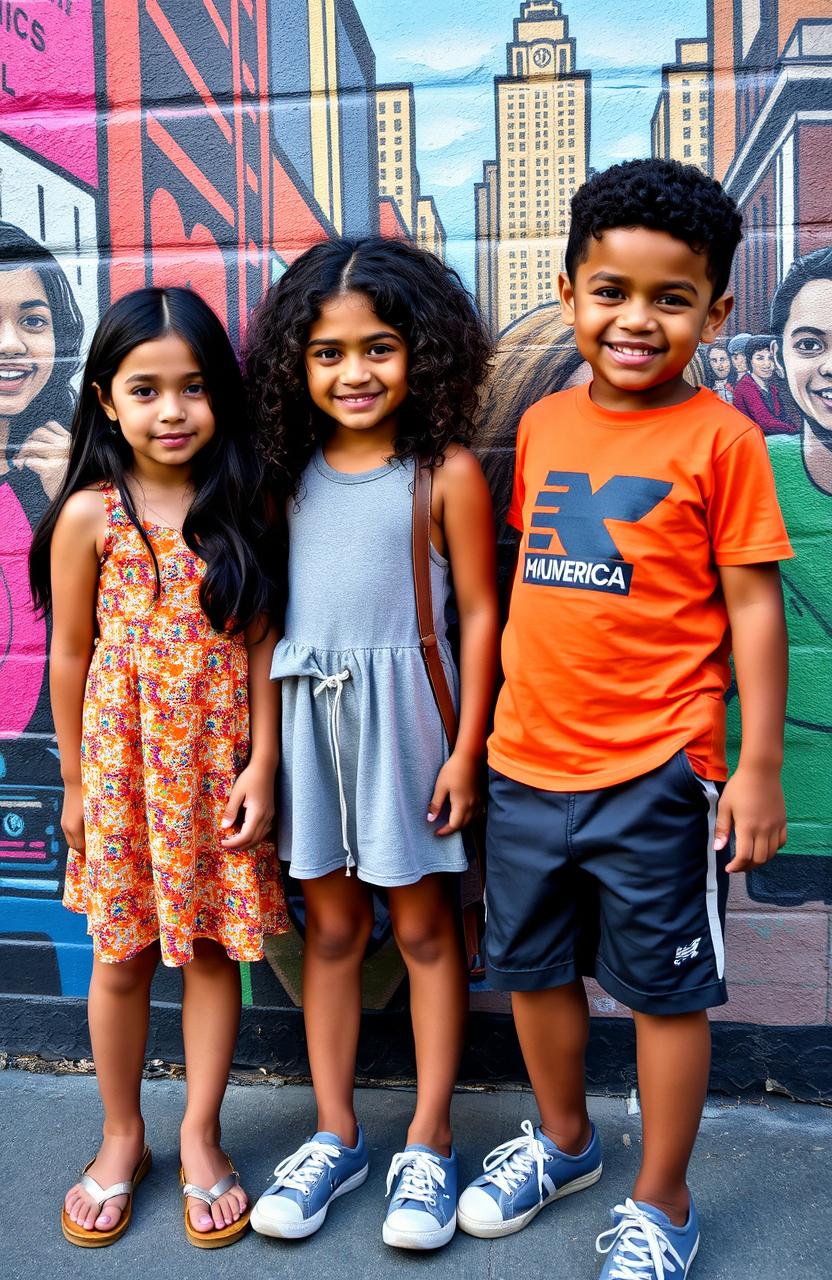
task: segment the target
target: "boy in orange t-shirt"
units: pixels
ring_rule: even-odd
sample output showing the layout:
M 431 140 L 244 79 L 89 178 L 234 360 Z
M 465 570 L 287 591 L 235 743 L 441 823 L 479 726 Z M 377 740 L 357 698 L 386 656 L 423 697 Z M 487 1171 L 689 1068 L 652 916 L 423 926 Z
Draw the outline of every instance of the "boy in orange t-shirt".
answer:
M 764 439 L 758 427 L 708 390 L 689 387 L 682 374 L 700 342 L 712 342 L 733 306 L 727 285 L 742 222 L 733 200 L 697 169 L 667 161 L 641 159 L 596 175 L 576 193 L 560 293 L 563 315 L 593 373 L 592 384 L 551 395 L 530 408 L 519 425 L 514 492 L 508 519 L 523 535 L 503 647 L 504 680 L 489 746 L 487 973 L 492 987 L 511 991 L 515 1024 L 540 1113 L 540 1125 L 497 1147 L 459 1201 L 459 1225 L 474 1235 L 492 1237 L 520 1230 L 546 1203 L 595 1183 L 602 1170 L 600 1142 L 586 1110 L 584 1070 L 589 1015 L 581 975 L 588 884 L 597 898 L 597 943 L 592 971 L 603 987 L 634 1012 L 643 1125 L 643 1157 L 633 1194 L 613 1210 L 613 1227 L 598 1238 L 605 1280 L 660 1280 L 667 1274 L 687 1275 L 700 1239 L 686 1174 L 708 1084 L 711 1043 L 706 1008 L 726 1002 L 723 933 L 728 875 L 770 860 L 787 836 L 781 781 L 788 646 L 777 561 L 792 554 L 778 506 Z M 738 769 L 726 784 L 724 699 L 732 649 L 742 709 L 743 740 Z

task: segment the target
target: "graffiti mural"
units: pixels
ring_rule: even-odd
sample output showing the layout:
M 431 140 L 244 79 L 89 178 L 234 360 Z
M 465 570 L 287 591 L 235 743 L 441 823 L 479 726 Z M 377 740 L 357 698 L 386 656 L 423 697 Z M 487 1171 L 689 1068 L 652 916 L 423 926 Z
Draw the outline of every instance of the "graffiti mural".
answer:
M 827 0 L 682 0 L 670 5 L 604 0 L 425 0 L 415 9 L 379 0 L 25 0 L 0 9 L 0 692 L 0 998 L 84 996 L 91 957 L 82 919 L 60 908 L 65 850 L 60 832 L 60 781 L 47 695 L 47 627 L 30 610 L 25 560 L 33 527 L 61 475 L 80 361 L 101 309 L 128 289 L 150 283 L 191 285 L 213 305 L 238 345 L 263 290 L 312 242 L 334 234 L 409 237 L 457 267 L 499 343 L 483 398 L 480 453 L 493 490 L 506 575 L 513 547 L 505 523 L 518 419 L 533 400 L 590 376 L 560 315 L 556 289 L 573 193 L 590 172 L 635 155 L 654 154 L 694 164 L 721 180 L 743 209 L 746 231 L 732 283 L 737 305 L 721 342 L 699 351 L 687 374 L 751 416 L 766 436 L 797 558 L 783 572 L 793 654 L 785 777 L 790 820 L 789 850 L 734 888 L 728 941 L 733 973 L 732 1002 L 714 1016 L 730 1022 L 808 1028 L 829 1025 L 832 866 L 832 602 L 827 565 L 832 521 L 832 201 L 824 160 L 832 134 L 832 21 Z M 265 964 L 243 968 L 245 1002 L 278 1012 L 298 1007 L 302 942 L 294 933 L 272 941 Z M 366 1005 L 387 1012 L 404 1006 L 407 995 L 396 950 L 384 940 L 368 964 Z M 478 986 L 473 1008 L 505 1013 L 505 999 Z M 624 1015 L 597 987 L 591 995 L 597 1016 Z M 155 991 L 161 1001 L 178 998 L 164 973 Z M 740 711 L 732 698 L 728 716 L 736 742 Z

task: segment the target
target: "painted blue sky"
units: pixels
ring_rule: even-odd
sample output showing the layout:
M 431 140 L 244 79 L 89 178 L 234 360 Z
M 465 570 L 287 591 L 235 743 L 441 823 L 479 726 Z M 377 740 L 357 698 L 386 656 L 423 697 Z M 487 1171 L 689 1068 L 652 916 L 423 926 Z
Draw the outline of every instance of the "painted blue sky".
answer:
M 376 54 L 378 82 L 412 81 L 415 85 L 417 158 L 423 192 L 434 196 L 448 235 L 448 257 L 473 288 L 473 185 L 481 176 L 483 161 L 494 158 L 494 76 L 506 74 L 506 45 L 512 37 L 512 23 L 520 12 L 520 0 L 420 0 L 411 6 L 396 0 L 354 0 Z M 675 39 L 702 37 L 706 34 L 706 0 L 681 0 L 671 12 L 658 0 L 563 0 L 563 10 L 576 43 L 578 68 L 592 72 L 591 163 L 597 170 L 621 159 L 650 153 L 650 118 L 659 92 L 661 64 L 675 59 Z

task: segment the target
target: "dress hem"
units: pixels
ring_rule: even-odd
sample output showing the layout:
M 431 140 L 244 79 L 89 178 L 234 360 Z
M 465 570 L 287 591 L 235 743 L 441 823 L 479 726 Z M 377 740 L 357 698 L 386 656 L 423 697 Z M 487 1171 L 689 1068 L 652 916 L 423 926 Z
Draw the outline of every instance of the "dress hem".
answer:
M 87 933 L 93 940 L 94 957 L 102 963 L 111 964 L 122 963 L 133 959 L 149 946 L 160 941 L 159 933 L 150 935 L 126 954 L 117 956 L 103 953 L 96 947 L 96 934 L 88 924 Z M 239 948 L 230 949 L 226 943 L 214 933 L 200 932 L 191 935 L 191 941 L 198 939 L 205 939 L 215 942 L 225 950 L 229 959 L 239 963 L 255 963 L 265 959 L 265 952 L 262 946 L 250 953 L 245 953 Z M 192 949 L 188 959 L 172 960 L 164 955 L 160 955 L 161 963 L 167 968 L 182 968 L 194 959 L 194 954 Z M 262 935 L 263 939 L 279 936 L 291 931 L 292 925 L 288 921 L 285 925 L 265 928 Z M 64 908 L 80 915 L 89 915 L 83 907 L 72 906 L 64 902 Z
M 358 865 L 352 868 L 352 873 L 363 882 L 379 888 L 394 888 L 417 883 L 427 875 L 436 874 L 463 874 L 468 868 L 467 860 L 451 865 L 445 864 L 428 866 L 422 869 L 414 876 L 407 874 L 397 877 L 371 877 L 363 872 L 362 867 Z M 314 871 L 300 872 L 293 870 L 289 859 L 281 859 L 282 862 L 289 864 L 288 871 L 292 878 L 303 881 L 319 879 L 335 871 L 343 870 L 346 877 L 346 863 L 343 858 L 331 866 Z

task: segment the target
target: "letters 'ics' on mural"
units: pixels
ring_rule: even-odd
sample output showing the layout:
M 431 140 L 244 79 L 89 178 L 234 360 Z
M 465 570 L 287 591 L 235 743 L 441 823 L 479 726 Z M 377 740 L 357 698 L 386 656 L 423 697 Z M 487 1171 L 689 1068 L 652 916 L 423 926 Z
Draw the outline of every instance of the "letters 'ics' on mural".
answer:
M 832 17 L 827 0 L 685 0 L 668 5 L 632 0 L 424 0 L 414 7 L 367 0 L 4 0 L 0 7 L 0 699 L 0 979 L 5 997 L 85 995 L 92 956 L 82 920 L 59 905 L 66 852 L 60 830 L 60 780 L 46 686 L 47 626 L 30 611 L 25 562 L 32 528 L 61 477 L 80 361 L 98 316 L 111 299 L 144 283 L 192 285 L 211 302 L 239 344 L 251 311 L 269 284 L 313 241 L 336 234 L 408 236 L 457 267 L 500 343 L 484 399 L 481 450 L 500 514 L 507 505 L 516 422 L 532 400 L 589 375 L 560 317 L 556 291 L 573 193 L 590 173 L 620 159 L 650 153 L 697 165 L 723 182 L 744 211 L 746 233 L 732 283 L 737 303 L 724 339 L 697 354 L 688 374 L 753 416 L 765 433 L 797 558 L 783 569 L 792 651 L 785 776 L 790 822 L 789 850 L 735 886 L 728 936 L 732 1002 L 716 1015 L 729 1021 L 811 1027 L 829 1023 L 829 906 L 832 901 L 832 601 L 832 190 L 827 177 L 832 128 Z M 246 1001 L 285 1010 L 299 1003 L 300 941 L 290 935 L 272 942 L 268 962 L 243 974 Z M 374 1007 L 403 1005 L 402 970 L 390 943 L 368 965 L 367 1002 Z M 478 987 L 473 1007 L 505 1011 L 504 998 Z M 618 1016 L 616 1004 L 593 988 L 595 1014 Z M 736 740 L 739 707 L 731 696 L 728 720 Z

